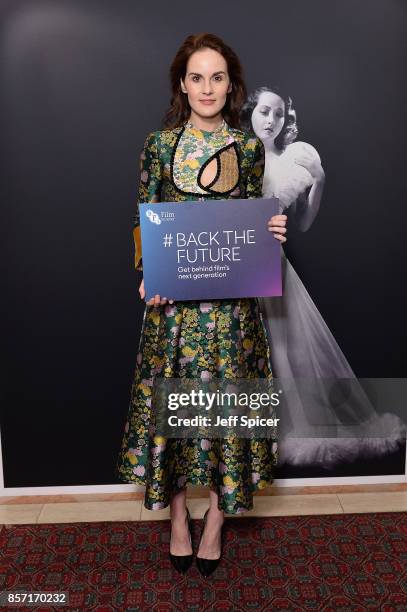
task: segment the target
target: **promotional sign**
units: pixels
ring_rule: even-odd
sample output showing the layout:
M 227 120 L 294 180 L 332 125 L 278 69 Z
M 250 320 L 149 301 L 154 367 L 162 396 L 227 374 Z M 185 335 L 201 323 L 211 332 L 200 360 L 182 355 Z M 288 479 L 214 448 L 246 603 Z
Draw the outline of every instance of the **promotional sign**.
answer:
M 147 301 L 157 294 L 175 300 L 197 300 L 276 296 L 282 296 L 280 243 L 269 230 L 267 223 L 272 216 L 278 213 L 278 200 L 274 198 L 264 199 L 209 200 L 167 203 L 140 203 L 140 219 L 142 242 L 144 283 Z

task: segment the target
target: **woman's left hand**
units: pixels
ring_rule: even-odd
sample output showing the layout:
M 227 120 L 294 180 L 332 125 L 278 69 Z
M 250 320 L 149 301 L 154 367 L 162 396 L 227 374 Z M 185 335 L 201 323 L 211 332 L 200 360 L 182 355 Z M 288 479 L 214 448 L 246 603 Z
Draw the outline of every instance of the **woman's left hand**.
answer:
M 284 234 L 287 232 L 286 223 L 287 219 L 287 215 L 275 215 L 270 218 L 268 222 L 267 221 L 269 231 L 273 232 L 275 238 L 279 240 L 282 243 L 286 242 L 287 239 Z

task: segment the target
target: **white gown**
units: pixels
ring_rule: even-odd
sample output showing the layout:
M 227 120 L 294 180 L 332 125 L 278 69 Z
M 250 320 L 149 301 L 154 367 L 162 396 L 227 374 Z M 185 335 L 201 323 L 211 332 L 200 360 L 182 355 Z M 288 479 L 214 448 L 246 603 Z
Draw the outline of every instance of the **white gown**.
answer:
M 405 434 L 405 426 L 398 416 L 391 413 L 378 414 L 368 398 L 320 313 L 282 249 L 282 275 L 283 297 L 258 298 L 261 313 L 268 337 L 274 378 L 278 379 L 283 390 L 281 412 L 283 424 L 280 430 L 278 455 L 280 464 L 303 465 L 312 464 L 327 468 L 343 462 L 352 462 L 359 458 L 376 457 L 395 450 Z M 307 187 L 312 186 L 312 178 L 308 171 L 294 162 L 294 155 L 302 148 L 320 158 L 315 149 L 306 143 L 297 142 L 288 146 L 281 156 L 272 159 L 270 174 L 265 175 L 263 186 L 263 197 L 276 196 L 280 201 L 280 213 L 287 209 Z

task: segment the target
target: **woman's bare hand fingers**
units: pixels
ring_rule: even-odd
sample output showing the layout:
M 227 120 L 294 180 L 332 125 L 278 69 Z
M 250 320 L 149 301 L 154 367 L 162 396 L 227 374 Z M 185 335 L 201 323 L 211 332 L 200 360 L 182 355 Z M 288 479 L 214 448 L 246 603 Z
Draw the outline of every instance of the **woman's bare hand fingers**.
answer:
M 275 215 L 268 220 L 268 225 L 279 226 L 285 227 L 287 219 L 287 215 Z
M 274 226 L 270 226 L 268 229 L 274 233 L 277 233 L 284 234 L 287 232 L 287 228 L 286 227 Z
M 147 302 L 145 303 L 149 306 L 159 307 L 168 303 L 173 304 L 175 300 L 169 300 L 165 297 L 161 297 L 161 296 L 157 294 Z
M 141 299 L 144 299 L 145 297 L 144 279 L 142 279 L 142 280 L 139 287 L 139 294 Z
M 267 221 L 269 231 L 273 232 L 275 238 L 282 242 L 286 242 L 287 238 L 283 235 L 287 232 L 286 223 L 287 219 L 287 215 L 275 215 L 270 218 L 268 222 Z
M 276 239 L 283 243 L 287 241 L 287 238 L 284 236 L 280 234 L 276 234 L 275 232 L 274 236 Z
M 159 305 L 159 296 L 156 295 L 148 301 L 145 303 L 150 306 L 154 306 Z M 157 301 L 157 296 L 158 298 L 158 304 Z

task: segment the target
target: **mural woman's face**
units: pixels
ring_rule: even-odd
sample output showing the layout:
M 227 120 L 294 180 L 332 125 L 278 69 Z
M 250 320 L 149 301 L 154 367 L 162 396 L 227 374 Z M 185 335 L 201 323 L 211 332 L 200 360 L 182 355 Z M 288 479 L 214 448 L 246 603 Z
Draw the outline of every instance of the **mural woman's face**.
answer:
M 227 63 L 225 59 L 221 54 L 214 50 L 209 48 L 205 48 L 198 51 L 194 52 L 188 60 L 185 79 L 181 79 L 181 90 L 188 95 L 188 100 L 192 113 L 201 118 L 208 119 L 213 118 L 220 114 L 226 102 L 227 94 L 231 91 L 232 87 L 228 73 Z
M 251 119 L 253 130 L 258 137 L 264 142 L 270 142 L 275 140 L 280 133 L 284 125 L 285 117 L 285 104 L 283 99 L 277 94 L 270 92 L 261 92 L 256 106 L 253 110 Z

